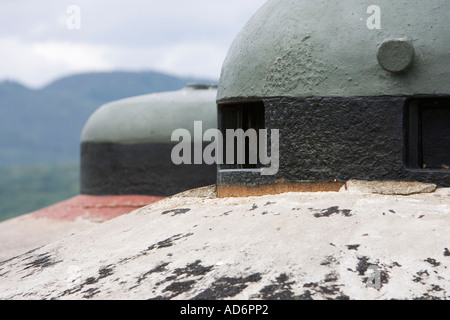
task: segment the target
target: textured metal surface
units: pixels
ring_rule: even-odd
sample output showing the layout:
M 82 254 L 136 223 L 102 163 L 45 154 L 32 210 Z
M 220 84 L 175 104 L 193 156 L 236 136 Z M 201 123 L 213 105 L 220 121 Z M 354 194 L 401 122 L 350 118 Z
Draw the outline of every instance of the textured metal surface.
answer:
M 450 4 L 449 0 L 433 0 L 425 2 L 418 0 L 379 1 L 341 0 L 288 0 L 284 1 L 270 0 L 251 19 L 235 39 L 224 62 L 218 92 L 218 101 L 227 101 L 257 97 L 262 98 L 282 96 L 297 97 L 320 96 L 400 96 L 420 94 L 448 94 L 450 77 L 450 21 L 449 16 Z M 377 52 L 382 41 L 394 38 L 404 38 L 411 41 L 417 54 L 413 67 L 405 74 L 394 74 L 383 69 L 377 61 Z M 368 29 L 367 24 L 373 14 L 367 13 L 369 7 L 375 4 L 380 8 L 381 21 L 380 29 Z
M 264 100 L 266 129 L 280 129 L 280 169 L 276 176 L 262 176 L 256 172 L 236 171 L 232 172 L 218 171 L 218 185 L 242 185 L 253 186 L 274 184 L 282 178 L 287 182 L 345 182 L 352 179 L 365 180 L 405 180 L 434 183 L 441 187 L 450 187 L 450 170 L 431 170 L 416 168 L 408 168 L 405 164 L 405 134 L 404 121 L 407 98 L 397 97 L 359 97 L 347 98 L 327 97 L 317 98 L 274 98 Z
M 172 132 L 180 128 L 187 129 L 193 134 L 194 121 L 203 121 L 204 129 L 217 128 L 217 113 L 215 101 L 217 91 L 216 87 L 191 85 L 187 88 L 177 91 L 145 95 L 112 102 L 101 107 L 89 118 L 82 132 L 81 142 L 136 144 L 143 143 L 170 143 Z
M 204 165 L 183 165 L 177 166 L 171 162 L 171 152 L 174 144 L 135 144 L 127 145 L 107 143 L 92 143 L 86 142 L 81 144 L 81 194 L 96 195 L 127 195 L 134 194 L 138 195 L 167 196 L 198 187 L 216 184 L 216 167 Z
M 383 42 L 380 46 L 378 50 L 377 57 L 379 63 L 384 70 L 394 73 L 399 73 L 407 71 L 413 63 L 415 56 L 415 52 L 413 46 L 404 39 L 388 39 Z

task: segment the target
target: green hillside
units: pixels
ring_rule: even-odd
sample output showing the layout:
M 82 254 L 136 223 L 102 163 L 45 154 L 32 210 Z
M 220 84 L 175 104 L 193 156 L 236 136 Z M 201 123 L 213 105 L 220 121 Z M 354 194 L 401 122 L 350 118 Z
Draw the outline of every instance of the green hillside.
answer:
M 110 73 L 92 73 L 75 75 L 58 80 L 39 90 L 33 90 L 13 82 L 0 82 L 0 165 L 73 162 L 77 162 L 79 155 L 79 139 L 83 126 L 91 114 L 104 103 L 133 96 L 157 92 L 177 90 L 183 88 L 188 82 L 212 82 L 207 80 L 188 78 L 182 78 L 154 72 L 114 72 Z
M 0 167 L 0 221 L 37 210 L 67 199 L 79 194 L 79 164 L 67 165 L 61 165 L 25 165 L 6 167 Z
M 102 105 L 108 102 L 133 96 L 181 89 L 189 82 L 211 83 L 215 81 L 190 78 L 182 78 L 155 72 L 113 72 L 111 73 L 92 73 L 75 75 L 60 79 L 39 90 L 32 90 L 18 83 L 9 81 L 0 82 L 0 221 L 39 209 L 66 199 L 79 193 L 79 147 L 82 128 L 91 114 Z

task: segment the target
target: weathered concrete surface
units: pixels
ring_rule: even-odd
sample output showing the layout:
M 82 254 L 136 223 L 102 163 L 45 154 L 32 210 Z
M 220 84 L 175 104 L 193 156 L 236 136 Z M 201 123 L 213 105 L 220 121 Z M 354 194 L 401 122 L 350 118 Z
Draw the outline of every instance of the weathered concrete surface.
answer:
M 368 193 L 388 195 L 408 195 L 424 193 L 431 193 L 436 191 L 437 187 L 435 184 L 423 183 L 418 182 L 396 181 L 369 181 L 351 180 L 346 182 L 345 186 L 342 187 L 342 191 L 346 191 L 354 193 Z
M 140 196 L 106 196 L 100 197 L 83 195 L 79 195 L 70 199 L 28 214 L 0 223 L 0 261 L 6 260 L 36 248 L 59 240 L 71 234 L 85 230 L 100 223 L 117 217 L 121 215 L 159 200 L 163 199 L 162 197 Z
M 278 299 L 450 299 L 450 189 L 439 189 L 435 193 L 406 196 L 390 196 L 373 194 L 331 193 L 292 193 L 251 198 L 236 198 L 216 199 L 209 189 L 209 195 L 187 194 L 169 198 L 7 261 L 0 263 L 0 299 Z M 365 287 L 370 275 L 369 265 L 374 265 L 380 270 L 382 286 L 379 290 Z

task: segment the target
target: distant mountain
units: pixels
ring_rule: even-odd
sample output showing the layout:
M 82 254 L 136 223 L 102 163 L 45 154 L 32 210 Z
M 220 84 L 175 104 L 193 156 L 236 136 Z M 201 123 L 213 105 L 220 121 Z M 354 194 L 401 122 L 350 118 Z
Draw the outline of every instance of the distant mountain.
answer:
M 108 102 L 128 97 L 158 92 L 178 90 L 190 82 L 210 83 L 215 81 L 206 79 L 183 78 L 155 72 L 113 72 L 109 73 L 90 73 L 74 75 L 60 79 L 39 90 L 30 89 L 18 83 L 9 81 L 0 82 L 0 165 L 75 162 L 79 159 L 79 141 L 82 128 L 91 114 L 102 105 Z

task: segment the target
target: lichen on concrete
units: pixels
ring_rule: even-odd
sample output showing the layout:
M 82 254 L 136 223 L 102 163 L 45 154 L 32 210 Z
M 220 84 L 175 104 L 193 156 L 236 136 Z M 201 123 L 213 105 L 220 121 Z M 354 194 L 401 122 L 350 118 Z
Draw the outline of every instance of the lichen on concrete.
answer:
M 238 299 L 322 300 L 373 299 L 450 299 L 449 257 L 450 189 L 439 189 L 433 193 L 398 196 L 363 193 L 358 195 L 347 192 L 311 193 L 295 193 L 249 198 L 227 198 L 176 196 L 166 199 L 4 262 L 0 263 L 0 299 Z M 370 286 L 375 269 L 379 271 L 381 287 L 376 289 Z M 181 208 L 191 208 L 187 214 L 160 214 L 166 211 L 173 212 Z M 319 219 L 313 213 L 326 214 Z

